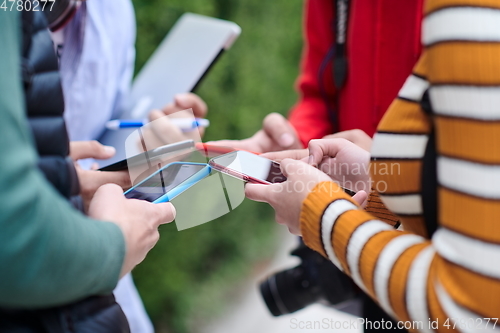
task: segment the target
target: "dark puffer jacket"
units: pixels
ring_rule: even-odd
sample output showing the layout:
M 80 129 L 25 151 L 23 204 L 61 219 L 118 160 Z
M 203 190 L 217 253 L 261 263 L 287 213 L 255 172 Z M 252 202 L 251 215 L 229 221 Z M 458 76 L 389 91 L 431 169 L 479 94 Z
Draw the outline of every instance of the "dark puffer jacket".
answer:
M 63 94 L 58 69 L 58 62 L 48 30 L 44 15 L 36 12 L 22 12 L 23 25 L 22 76 L 24 82 L 26 109 L 40 159 L 38 165 L 46 177 L 61 194 L 67 198 L 79 194 L 79 183 L 73 163 L 69 157 L 69 143 L 65 123 L 63 118 L 64 106 Z

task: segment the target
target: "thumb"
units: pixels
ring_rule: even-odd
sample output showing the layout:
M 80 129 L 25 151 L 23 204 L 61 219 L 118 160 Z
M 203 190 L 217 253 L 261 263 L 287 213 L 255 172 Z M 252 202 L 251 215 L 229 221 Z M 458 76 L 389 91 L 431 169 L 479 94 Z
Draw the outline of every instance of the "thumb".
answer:
M 99 186 L 102 184 L 115 184 L 120 186 L 123 190 L 130 188 L 132 185 L 131 181 L 131 177 L 128 171 L 115 171 L 109 172 L 103 171 L 99 171 L 93 170 L 95 171 L 87 171 L 92 173 L 92 177 L 89 181 L 93 182 Z
M 364 203 L 368 197 L 368 193 L 363 190 L 359 191 L 351 198 L 359 204 L 357 205 L 363 206 Z
M 102 159 L 106 159 L 110 158 L 114 155 L 116 151 L 114 147 L 108 146 L 103 145 L 97 141 L 74 141 L 70 142 L 70 156 L 74 161 L 81 159 L 89 158 Z
M 308 173 L 309 169 L 316 171 L 316 169 L 303 161 L 287 158 L 283 160 L 282 160 L 280 166 L 281 164 L 281 170 L 284 176 L 288 178 L 294 175 L 304 175 Z
M 271 205 L 272 199 L 272 194 L 276 191 L 276 187 L 281 187 L 281 184 L 274 184 L 268 185 L 247 183 L 245 186 L 245 194 L 247 198 L 254 201 L 270 203 Z
M 94 194 L 90 202 L 88 210 L 88 215 L 89 217 L 105 221 L 115 222 L 116 218 L 115 218 L 114 214 L 108 215 L 110 213 L 110 209 L 107 208 L 116 204 L 118 204 L 121 200 L 125 200 L 122 189 L 118 185 L 112 184 L 107 184 L 100 186 Z
M 147 147 L 148 146 L 148 141 L 155 142 L 160 139 L 160 144 L 163 145 L 184 140 L 185 139 L 181 130 L 172 122 L 170 117 L 165 115 L 164 113 L 158 110 L 152 110 L 149 115 L 150 122 L 144 126 L 143 132 L 145 132 L 145 138 Z
M 172 203 L 168 202 L 163 203 L 153 204 L 152 204 L 154 208 L 157 212 L 158 216 L 157 224 L 159 225 L 168 223 L 172 222 L 175 218 L 176 214 L 176 210 Z
M 99 187 L 95 192 L 93 196 L 90 204 L 89 215 L 92 216 L 91 212 L 93 207 L 101 207 L 108 204 L 110 202 L 114 202 L 125 199 L 123 193 L 123 189 L 119 186 L 115 184 L 106 184 Z M 96 210 L 99 211 L 99 209 Z
M 280 114 L 276 113 L 272 113 L 265 117 L 263 124 L 263 129 L 269 137 L 270 137 L 283 148 L 299 147 L 297 136 L 295 131 L 286 118 L 285 118 Z
M 310 155 L 309 164 L 314 164 L 319 165 L 323 159 L 324 156 L 335 158 L 338 153 L 344 148 L 350 145 L 353 145 L 353 143 L 345 139 L 341 138 L 336 138 L 332 139 L 326 139 L 310 140 L 308 147 Z
M 187 109 L 191 108 L 195 117 L 202 118 L 206 116 L 208 109 L 206 103 L 197 95 L 193 93 L 184 93 L 180 94 L 177 94 L 174 98 L 176 105 L 182 109 Z

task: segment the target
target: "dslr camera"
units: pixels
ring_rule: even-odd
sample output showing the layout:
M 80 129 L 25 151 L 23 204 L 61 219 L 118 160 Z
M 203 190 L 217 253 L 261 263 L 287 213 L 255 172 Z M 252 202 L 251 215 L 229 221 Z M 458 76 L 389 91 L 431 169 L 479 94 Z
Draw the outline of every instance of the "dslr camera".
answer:
M 276 273 L 263 281 L 260 285 L 260 292 L 269 310 L 273 316 L 279 316 L 295 312 L 313 303 L 320 302 L 332 306 L 337 306 L 344 302 L 351 300 L 357 297 L 360 292 L 350 278 L 342 272 L 330 261 L 315 251 L 308 248 L 301 240 L 299 246 L 291 252 L 291 255 L 301 258 L 301 264 L 296 267 Z

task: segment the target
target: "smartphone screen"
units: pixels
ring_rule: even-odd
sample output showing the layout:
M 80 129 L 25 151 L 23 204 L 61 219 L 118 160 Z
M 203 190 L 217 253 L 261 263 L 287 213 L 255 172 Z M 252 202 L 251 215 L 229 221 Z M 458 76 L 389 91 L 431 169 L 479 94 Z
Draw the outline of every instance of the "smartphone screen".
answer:
M 129 191 L 125 195 L 126 198 L 133 199 L 138 199 L 153 202 L 179 185 L 206 167 L 203 165 L 196 165 L 175 163 L 167 166 L 164 168 L 158 171 L 151 177 L 145 180 Z
M 219 170 L 224 171 L 223 169 L 228 169 L 235 172 L 263 182 L 272 183 L 277 183 L 286 181 L 286 177 L 281 172 L 280 164 L 266 158 L 244 151 L 238 151 L 230 153 L 212 159 L 210 164 Z

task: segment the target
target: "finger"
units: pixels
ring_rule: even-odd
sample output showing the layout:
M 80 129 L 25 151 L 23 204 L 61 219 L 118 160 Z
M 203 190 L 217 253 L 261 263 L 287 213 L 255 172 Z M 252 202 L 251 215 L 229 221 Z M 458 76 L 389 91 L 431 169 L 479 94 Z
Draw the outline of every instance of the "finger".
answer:
M 347 140 L 343 139 L 322 139 L 318 140 L 310 140 L 308 147 L 310 155 L 309 162 L 310 165 L 319 165 L 323 159 L 324 155 L 333 158 L 337 155 L 340 150 L 348 145 L 352 145 L 352 143 Z
M 98 183 L 97 187 L 104 184 L 115 184 L 119 186 L 124 190 L 125 190 L 131 187 L 131 181 L 130 176 L 128 171 L 112 171 L 114 172 L 106 171 L 95 171 L 93 179 L 94 182 Z
M 102 159 L 106 159 L 110 158 L 114 155 L 116 151 L 114 147 L 102 145 L 97 141 L 70 141 L 70 156 L 74 161 L 81 159 L 89 158 Z
M 317 170 L 303 161 L 290 159 L 286 159 L 282 160 L 280 164 L 282 173 L 285 177 L 289 178 L 295 175 L 305 175 L 311 172 L 316 172 Z
M 105 202 L 109 200 L 113 200 L 116 198 L 124 199 L 123 191 L 118 185 L 114 184 L 106 184 L 101 186 L 100 186 L 95 193 L 92 201 L 103 202 Z
M 141 152 L 151 150 L 164 145 L 162 139 L 158 138 L 153 130 L 153 126 L 157 126 L 154 122 L 161 118 L 166 116 L 159 110 L 152 110 L 148 115 L 149 123 L 145 125 L 137 132 L 138 136 L 138 140 L 136 142 L 137 146 Z
M 353 142 L 355 141 L 358 134 L 357 130 L 345 130 L 347 131 L 343 131 L 328 135 L 323 138 L 323 139 L 327 139 L 342 138 L 350 141 Z M 359 131 L 363 132 L 360 130 L 359 130 Z
M 301 161 L 315 167 L 317 167 L 314 163 L 310 163 L 310 161 L 311 157 L 309 156 L 307 156 L 300 159 L 300 161 Z
M 193 93 L 184 93 L 182 94 L 177 94 L 174 98 L 175 103 L 178 108 L 182 110 L 192 108 L 195 117 L 202 118 L 206 116 L 208 109 L 206 103 L 197 95 Z
M 370 151 L 372 142 L 372 138 L 361 129 L 352 129 L 354 130 L 349 130 L 335 133 L 324 137 L 323 139 L 343 138 L 355 144 L 368 151 Z
M 206 142 L 207 144 L 216 146 L 225 147 L 236 149 L 241 149 L 258 153 L 259 151 L 258 147 L 251 142 L 247 139 L 245 140 L 224 140 L 212 141 Z
M 269 136 L 283 148 L 301 147 L 301 146 L 298 140 L 297 134 L 286 118 L 281 115 L 277 113 L 272 113 L 265 117 L 263 124 L 263 129 L 267 134 Z
M 296 149 L 292 150 L 286 150 L 282 151 L 265 153 L 260 156 L 262 156 L 275 161 L 279 162 L 286 158 L 290 158 L 296 160 L 301 160 L 304 158 L 309 156 L 309 150 L 307 149 Z
M 169 144 L 175 142 L 183 141 L 185 138 L 181 130 L 171 121 L 169 117 L 164 115 L 162 111 L 156 110 L 152 110 L 149 115 L 150 123 L 146 124 L 144 130 L 143 130 L 145 142 L 148 150 L 158 147 L 158 144 L 162 145 Z
M 299 228 L 295 226 L 289 226 L 288 229 L 290 233 L 297 236 L 301 236 L 301 233 L 300 228 Z
M 113 212 L 113 209 L 109 209 L 109 205 L 116 207 L 114 204 L 127 199 L 123 196 L 123 191 L 118 185 L 114 184 L 106 184 L 101 186 L 94 192 L 88 208 L 88 215 L 91 217 L 106 221 L 116 221 L 116 212 Z
M 188 108 L 190 109 L 184 109 L 180 111 L 169 114 L 168 117 L 170 119 L 179 118 L 190 119 L 194 122 L 195 118 L 201 118 L 197 115 L 196 115 L 192 108 Z M 183 135 L 187 137 L 184 139 L 192 139 L 195 141 L 201 141 L 201 137 L 203 136 L 205 131 L 205 127 L 201 126 L 199 126 L 184 132 L 183 131 Z
M 161 108 L 161 113 L 162 111 L 163 115 L 168 115 L 181 111 L 182 109 L 178 107 L 175 103 L 176 102 L 171 102 L 173 103 L 168 103 L 168 104 Z
M 157 219 L 156 221 L 158 225 L 164 224 L 172 222 L 175 218 L 176 214 L 176 210 L 172 203 L 168 202 L 164 203 L 154 204 L 152 204 L 158 215 L 157 214 Z
M 272 200 L 273 190 L 275 190 L 276 185 L 281 185 L 279 184 L 266 185 L 260 184 L 255 184 L 247 183 L 245 186 L 245 194 L 248 199 L 255 201 L 261 202 L 265 202 L 271 204 Z
M 148 115 L 148 118 L 150 122 L 152 122 L 165 116 L 165 114 L 161 111 L 157 109 L 152 109 Z
M 192 119 L 194 121 L 196 117 L 200 116 L 196 115 L 192 108 L 184 109 L 185 108 L 180 108 L 176 105 L 170 104 L 161 111 L 161 116 L 168 115 L 169 120 L 176 118 Z M 188 139 L 192 139 L 195 141 L 199 141 L 203 135 L 206 127 L 200 126 L 191 130 L 183 132 L 184 137 L 185 136 L 184 140 Z M 156 118 L 157 119 L 160 115 L 157 115 Z
M 368 193 L 363 190 L 359 191 L 352 197 L 353 201 L 354 199 L 361 207 L 367 199 L 368 197 Z
M 275 215 L 275 219 L 276 223 L 281 224 L 279 225 L 284 225 L 288 227 L 289 232 L 295 235 L 300 235 L 300 227 L 292 223 L 288 223 L 291 222 L 285 218 L 281 216 L 276 213 Z

